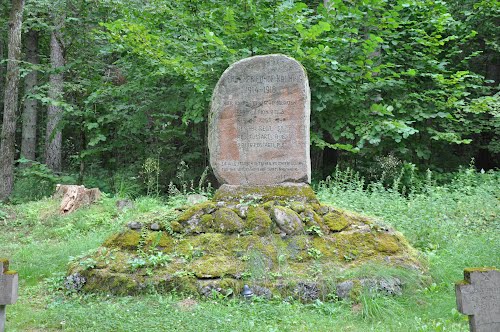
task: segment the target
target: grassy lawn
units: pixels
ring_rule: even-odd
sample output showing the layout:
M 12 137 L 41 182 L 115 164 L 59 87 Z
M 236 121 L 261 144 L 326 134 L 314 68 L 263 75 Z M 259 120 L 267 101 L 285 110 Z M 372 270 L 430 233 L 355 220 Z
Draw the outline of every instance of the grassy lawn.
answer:
M 112 198 L 104 198 L 99 204 L 80 210 L 69 216 L 59 216 L 57 212 L 58 202 L 49 199 L 12 206 L 0 206 L 0 256 L 11 259 L 11 269 L 18 270 L 20 277 L 20 295 L 17 303 L 7 307 L 7 331 L 51 331 L 55 330 L 76 331 L 468 331 L 467 318 L 456 311 L 454 282 L 462 279 L 464 268 L 479 266 L 500 266 L 500 173 L 479 174 L 465 171 L 458 174 L 451 183 L 441 186 L 429 183 L 404 195 L 393 189 L 385 189 L 380 185 L 367 186 L 347 173 L 337 172 L 333 179 L 317 186 L 318 197 L 325 203 L 379 217 L 405 234 L 414 247 L 420 250 L 429 267 L 429 281 L 422 287 L 407 285 L 404 295 L 397 297 L 362 295 L 359 303 L 337 302 L 303 304 L 281 300 L 245 302 L 237 298 L 187 299 L 178 294 L 159 294 L 154 292 L 136 297 L 117 297 L 104 294 L 70 294 L 62 290 L 67 263 L 70 259 L 98 247 L 104 239 L 140 214 L 149 211 L 168 208 L 183 203 L 182 198 L 166 201 L 144 197 L 136 200 L 134 209 L 119 213 Z

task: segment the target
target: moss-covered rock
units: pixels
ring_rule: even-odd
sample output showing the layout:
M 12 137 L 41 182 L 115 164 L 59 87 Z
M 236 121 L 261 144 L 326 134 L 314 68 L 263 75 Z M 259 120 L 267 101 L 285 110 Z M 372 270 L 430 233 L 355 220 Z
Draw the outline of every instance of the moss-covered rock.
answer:
M 216 210 L 216 206 L 211 200 L 206 202 L 200 203 L 188 208 L 188 209 L 181 213 L 179 217 L 174 221 L 171 222 L 170 225 L 173 231 L 177 232 L 190 233 L 203 233 L 206 231 L 203 227 L 201 218 L 205 215 L 210 214 Z
M 211 201 L 208 201 L 194 205 L 190 207 L 181 214 L 177 219 L 178 222 L 183 223 L 187 221 L 195 216 L 200 216 L 205 213 L 210 213 L 214 211 L 216 207 L 215 203 Z
M 154 232 L 149 232 L 147 237 L 146 240 L 146 247 L 149 249 L 155 249 L 171 251 L 173 248 L 175 244 L 175 239 L 171 236 L 165 232 L 161 232 L 161 233 L 153 231 Z M 153 244 L 156 248 L 152 248 Z
M 237 213 L 232 210 L 228 208 L 219 208 L 214 215 L 214 230 L 218 232 L 225 233 L 234 233 L 243 231 L 244 224 L 243 220 L 239 217 Z
M 399 251 L 400 249 L 399 242 L 397 237 L 388 233 L 379 233 L 376 239 L 375 245 L 375 249 L 380 252 L 395 253 Z
M 246 218 L 245 229 L 246 229 L 257 235 L 262 235 L 269 234 L 271 229 L 272 221 L 269 215 L 263 207 L 257 206 L 249 206 Z
M 107 292 L 118 295 L 131 295 L 138 294 L 141 290 L 143 282 L 143 278 L 125 273 L 115 273 L 105 270 L 94 269 L 82 274 L 86 279 L 84 290 L 90 292 Z
M 289 207 L 294 211 L 298 213 L 304 212 L 306 208 L 306 205 L 304 203 L 295 201 L 293 201 L 289 203 Z
M 232 290 L 233 294 L 239 294 L 243 291 L 244 281 L 240 279 L 228 278 L 222 278 L 219 283 L 219 287 L 225 291 L 225 293 L 227 293 Z
M 305 211 L 300 214 L 301 218 L 304 220 L 306 227 L 310 228 L 314 226 L 319 228 L 322 232 L 326 232 L 330 229 L 329 228 L 325 226 L 321 217 L 311 208 L 306 208 Z
M 273 219 L 281 231 L 288 235 L 293 235 L 303 233 L 304 226 L 299 216 L 296 212 L 291 209 L 281 206 L 275 206 L 272 210 L 272 215 Z
M 144 253 L 140 255 L 135 251 L 122 249 L 112 242 L 120 238 L 116 236 L 110 237 L 107 242 L 112 249 L 105 247 L 73 264 L 69 273 L 79 273 L 87 277 L 86 291 L 107 291 L 117 294 L 135 294 L 152 287 L 168 291 L 174 289 L 188 293 L 201 293 L 200 281 L 210 279 L 213 284 L 225 290 L 229 284 L 240 285 L 244 276 L 250 276 L 261 286 L 281 296 L 303 293 L 300 289 L 307 292 L 310 279 L 319 282 L 320 294 L 326 286 L 318 277 L 331 270 L 332 263 L 347 268 L 370 262 L 403 266 L 420 266 L 411 248 L 399 240 L 397 233 L 385 232 L 371 232 L 351 230 L 322 236 L 315 236 L 303 234 L 284 237 L 272 234 L 260 235 L 253 234 L 243 235 L 239 234 L 205 233 L 176 239 L 167 235 L 161 240 L 170 243 L 163 249 L 162 254 L 172 258 L 164 264 L 152 265 L 150 257 L 158 257 L 156 249 L 146 245 Z M 133 262 L 141 261 L 146 265 L 133 268 Z M 215 279 L 224 278 L 226 287 L 222 287 Z M 153 237 L 158 232 L 146 232 L 145 239 Z M 187 284 L 180 283 L 180 277 L 186 279 Z M 304 287 L 297 288 L 298 282 L 302 282 Z
M 281 200 L 307 202 L 317 202 L 316 195 L 310 186 L 306 184 L 290 183 L 283 183 L 278 185 L 258 186 L 239 185 L 239 186 L 225 184 L 219 188 L 214 196 L 214 201 L 234 201 L 239 202 L 243 201 L 262 202 L 266 202 L 272 200 Z
M 332 211 L 334 212 L 330 212 L 323 216 L 323 220 L 330 230 L 334 232 L 342 231 L 343 230 L 349 226 L 349 221 L 346 217 L 345 215 L 338 211 Z
M 175 220 L 176 221 L 172 221 L 170 224 L 172 231 L 177 233 L 181 233 L 183 229 L 181 223 Z
M 227 276 L 234 276 L 242 273 L 244 269 L 242 262 L 233 258 L 226 256 L 220 256 L 206 256 L 196 260 L 192 262 L 188 265 L 188 270 L 192 271 L 197 278 L 202 279 L 210 279 L 218 277 Z
M 211 214 L 203 214 L 200 218 L 200 223 L 201 229 L 205 232 L 213 230 L 215 227 L 214 220 L 214 216 Z
M 113 235 L 104 242 L 103 246 L 111 248 L 119 248 L 124 249 L 133 250 L 137 249 L 141 236 L 140 232 L 133 230 L 128 229 L 114 235 Z
M 336 291 L 333 284 L 344 281 L 335 279 L 340 275 L 346 275 L 348 270 L 369 263 L 420 271 L 424 270 L 417 253 L 401 234 L 377 221 L 361 215 L 320 204 L 316 199 L 309 186 L 289 185 L 284 187 L 244 188 L 227 188 L 217 193 L 214 201 L 209 201 L 184 208 L 176 219 L 172 219 L 172 214 L 151 214 L 138 219 L 146 226 L 139 230 L 127 229 L 109 237 L 98 250 L 70 264 L 69 274 L 80 274 L 87 279 L 83 291 L 103 291 L 118 294 L 137 294 L 153 287 L 160 291 L 176 291 L 188 294 L 211 294 L 215 291 L 227 296 L 231 291 L 239 293 L 249 277 L 254 288 L 262 290 L 266 296 L 273 294 L 283 297 L 292 296 L 305 301 L 324 297 Z M 348 293 L 348 298 L 356 298 L 357 290 L 353 282 L 353 286 Z M 162 226 L 151 228 L 148 220 L 152 220 Z

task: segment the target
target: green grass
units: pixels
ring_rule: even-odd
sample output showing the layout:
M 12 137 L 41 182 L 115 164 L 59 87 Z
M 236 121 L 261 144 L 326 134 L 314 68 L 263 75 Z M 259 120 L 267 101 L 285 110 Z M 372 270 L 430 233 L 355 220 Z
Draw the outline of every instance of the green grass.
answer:
M 98 247 L 107 236 L 148 211 L 165 210 L 172 206 L 186 203 L 181 196 L 167 202 L 145 197 L 136 200 L 134 209 L 119 213 L 115 206 L 115 199 L 105 198 L 99 204 L 80 210 L 69 216 L 58 216 L 57 203 L 49 199 L 13 206 L 0 205 L 0 255 L 11 259 L 11 268 L 17 270 L 20 276 L 20 298 L 16 304 L 7 307 L 7 331 L 307 331 L 468 331 L 467 318 L 456 311 L 454 282 L 463 278 L 463 268 L 479 266 L 500 266 L 500 173 L 478 174 L 467 170 L 460 172 L 450 184 L 438 186 L 431 181 L 401 196 L 399 188 L 384 189 L 381 185 L 366 186 L 359 178 L 339 171 L 334 175 L 335 181 L 326 181 L 317 187 L 319 199 L 340 207 L 378 217 L 402 231 L 428 262 L 430 279 L 424 286 L 407 288 L 401 297 L 387 297 L 364 293 L 359 304 L 338 302 L 303 304 L 278 300 L 247 303 L 237 299 L 196 299 L 186 302 L 180 294 L 158 294 L 154 292 L 136 297 L 118 297 L 105 295 L 66 294 L 61 288 L 68 260 Z M 375 273 L 382 275 L 391 272 L 382 270 Z

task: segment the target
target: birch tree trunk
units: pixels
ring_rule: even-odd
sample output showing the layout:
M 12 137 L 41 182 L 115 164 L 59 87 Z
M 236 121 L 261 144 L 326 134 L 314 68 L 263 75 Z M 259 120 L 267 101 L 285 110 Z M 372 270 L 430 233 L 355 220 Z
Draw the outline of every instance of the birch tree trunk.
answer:
M 37 123 L 38 103 L 36 99 L 30 98 L 26 98 L 24 105 L 24 109 L 22 119 L 23 123 L 22 128 L 22 135 L 21 154 L 24 158 L 35 161 Z M 38 32 L 32 29 L 27 33 L 26 46 L 26 58 L 28 62 L 37 65 L 39 64 L 38 45 Z M 28 94 L 33 93 L 38 81 L 38 73 L 36 69 L 25 76 L 25 93 Z
M 24 0 L 12 0 L 12 5 L 9 24 L 8 41 L 8 60 L 6 76 L 3 120 L 1 136 L 0 153 L 0 201 L 4 200 L 9 196 L 13 189 L 14 175 L 15 144 L 16 118 L 16 114 L 18 106 L 19 74 L 19 63 L 21 52 L 21 31 Z
M 47 119 L 45 157 L 47 166 L 54 171 L 61 171 L 62 147 L 62 137 L 60 129 L 57 127 L 62 118 L 63 112 L 62 107 L 51 104 L 48 108 Z M 50 55 L 51 67 L 53 71 L 49 80 L 49 90 L 48 94 L 50 99 L 55 100 L 61 100 L 63 93 L 63 74 L 61 69 L 64 65 L 63 46 L 59 34 L 60 28 L 56 27 L 51 34 L 51 41 L 50 46 L 51 50 Z

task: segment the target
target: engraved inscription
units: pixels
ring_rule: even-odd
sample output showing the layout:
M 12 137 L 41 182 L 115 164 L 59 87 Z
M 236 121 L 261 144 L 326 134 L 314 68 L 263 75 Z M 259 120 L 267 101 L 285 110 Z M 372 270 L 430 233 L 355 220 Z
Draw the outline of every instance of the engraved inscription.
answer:
M 272 171 L 276 172 L 285 171 L 294 171 L 298 170 L 302 166 L 304 166 L 304 162 L 275 161 L 269 162 L 271 161 L 265 162 L 263 161 L 255 162 L 229 161 L 221 161 L 220 164 L 223 171 L 236 171 L 234 170 L 243 171 Z
M 249 110 L 250 111 L 256 111 L 255 109 L 259 107 L 266 106 L 293 106 L 297 105 L 297 101 L 291 100 L 272 100 L 258 101 L 254 100 L 250 101 L 246 100 L 240 100 L 236 101 L 232 100 L 224 100 L 224 106 L 232 106 L 230 105 L 239 106 L 246 106 L 253 109 Z M 238 110 L 238 112 L 243 112 L 243 110 Z
M 283 73 L 267 75 L 231 75 L 227 77 L 228 83 L 241 84 L 249 83 L 252 84 L 258 84 L 281 83 L 294 83 L 298 82 L 302 78 L 298 75 L 289 74 Z
M 217 85 L 212 102 L 213 120 L 209 129 L 209 143 L 211 162 L 215 174 L 221 183 L 238 184 L 269 184 L 290 181 L 308 182 L 310 178 L 309 143 L 309 89 L 305 72 L 298 62 L 285 56 L 274 55 L 255 57 L 243 60 L 230 67 L 223 75 Z

